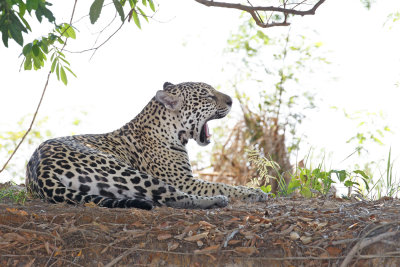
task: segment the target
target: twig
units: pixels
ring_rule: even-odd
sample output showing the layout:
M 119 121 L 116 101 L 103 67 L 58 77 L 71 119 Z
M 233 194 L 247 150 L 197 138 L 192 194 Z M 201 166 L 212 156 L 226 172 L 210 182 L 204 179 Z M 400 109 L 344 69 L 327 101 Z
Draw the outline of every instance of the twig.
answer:
M 332 241 L 332 245 L 334 246 L 344 244 L 349 243 L 360 240 L 360 238 L 352 238 L 348 239 L 344 239 L 335 241 Z
M 109 27 L 111 26 L 111 25 L 115 20 L 117 16 L 117 12 L 115 12 L 113 19 L 101 30 L 99 30 L 101 31 L 97 33 L 98 35 L 92 47 L 93 47 L 97 44 L 98 40 L 103 32 Z
M 245 5 L 241 4 L 224 2 L 218 2 L 211 0 L 194 0 L 197 2 L 206 6 L 211 7 L 211 6 L 216 7 L 228 8 L 241 10 L 249 13 L 253 18 L 258 26 L 263 28 L 267 28 L 277 26 L 287 26 L 291 24 L 287 20 L 288 14 L 304 16 L 305 15 L 314 15 L 319 6 L 325 2 L 325 0 L 319 0 L 311 9 L 303 11 L 301 10 L 297 10 L 293 8 L 280 7 L 272 6 L 252 6 L 250 3 L 250 6 Z M 258 11 L 266 11 L 279 12 L 284 14 L 285 18 L 284 22 L 280 22 L 264 23 L 258 14 Z
M 45 235 L 59 240 L 59 241 L 63 241 L 58 237 L 53 235 L 46 232 L 44 232 L 33 230 L 21 228 L 17 228 L 1 224 L 0 223 L 0 228 L 4 228 L 9 230 L 18 232 L 20 231 L 35 234 L 41 235 Z
M 131 9 L 127 16 L 124 19 L 121 24 L 114 33 L 113 33 L 102 43 L 96 47 L 94 47 L 78 51 L 75 51 L 65 50 L 66 52 L 71 53 L 78 54 L 93 51 L 92 55 L 91 55 L 90 59 L 92 59 L 97 50 L 109 41 L 122 27 L 125 23 L 126 21 L 129 17 L 132 11 L 133 13 L 134 9 L 135 8 Z M 166 22 L 158 21 L 152 17 L 158 12 L 156 11 L 150 16 L 145 15 L 137 13 L 143 17 L 149 18 L 154 20 L 157 22 L 161 23 L 165 23 Z M 113 21 L 114 21 L 115 17 L 114 18 L 106 27 L 101 30 L 99 35 L 107 28 L 110 26 Z M 98 36 L 94 44 L 94 45 L 97 43 L 99 36 Z M 88 16 L 90 15 L 85 15 Z
M 100 47 L 101 47 L 109 41 L 122 27 L 125 23 L 128 18 L 130 18 L 131 14 L 132 11 L 136 12 L 135 8 L 132 8 L 128 14 L 122 22 L 121 24 L 114 33 L 113 33 L 102 43 L 99 46 L 84 50 L 76 52 L 68 51 L 66 52 L 75 53 L 82 53 L 90 51 L 94 51 L 93 52 L 91 56 L 90 59 L 92 59 L 94 55 Z M 151 16 L 146 16 L 151 18 L 153 17 Z M 108 27 L 109 25 L 105 26 Z M 96 41 L 97 43 L 97 40 Z
M 132 248 L 127 250 L 126 251 L 117 257 L 112 260 L 112 261 L 105 265 L 105 267 L 110 267 L 115 265 L 116 264 L 122 259 L 132 253 L 136 251 L 136 248 Z
M 245 227 L 243 225 L 239 225 L 239 227 L 231 232 L 226 238 L 223 246 L 224 248 L 227 247 L 229 241 L 243 228 Z
M 396 235 L 400 233 L 400 231 L 395 231 L 391 232 L 388 232 L 369 238 L 364 239 L 360 241 L 352 248 L 343 261 L 340 266 L 341 267 L 347 267 L 357 252 L 361 251 L 363 248 L 368 246 L 374 243 L 379 242 L 383 239 Z
M 29 128 L 28 128 L 23 136 L 20 141 L 15 148 L 13 152 L 5 163 L 0 171 L 0 174 L 6 168 L 8 164 L 11 160 L 31 130 L 35 121 L 37 115 L 42 102 L 44 96 L 47 89 L 51 73 L 53 72 L 49 71 L 46 82 L 43 89 L 39 102 L 37 106 L 33 117 L 30 124 Z M 75 0 L 71 17 L 70 21 L 70 25 L 71 25 L 75 10 L 77 2 L 77 0 Z M 67 43 L 68 37 L 67 38 L 61 50 L 62 52 Z
M 26 131 L 22 138 L 15 148 L 13 152 L 5 163 L 0 171 L 0 173 L 5 169 L 10 161 L 13 157 L 28 134 L 31 130 L 36 118 L 38 111 L 40 107 L 45 93 L 48 85 L 51 73 L 51 71 L 49 71 L 45 85 L 42 92 L 40 100 L 38 104 L 35 112 L 29 127 Z
M 53 257 L 54 253 L 55 255 L 56 249 L 53 249 L 53 250 L 48 260 L 45 265 L 45 267 L 49 266 L 50 267 L 54 265 L 54 263 L 51 265 L 49 265 L 50 261 Z
M 65 50 L 66 52 L 71 53 L 75 53 L 80 54 L 78 53 L 83 53 L 91 51 L 94 51 L 90 58 L 91 59 L 97 51 L 97 50 L 108 42 L 122 27 L 125 23 L 127 16 L 125 19 L 117 29 L 117 30 L 112 33 L 105 41 L 96 47 L 91 47 L 93 48 L 86 49 L 79 51 L 73 51 Z

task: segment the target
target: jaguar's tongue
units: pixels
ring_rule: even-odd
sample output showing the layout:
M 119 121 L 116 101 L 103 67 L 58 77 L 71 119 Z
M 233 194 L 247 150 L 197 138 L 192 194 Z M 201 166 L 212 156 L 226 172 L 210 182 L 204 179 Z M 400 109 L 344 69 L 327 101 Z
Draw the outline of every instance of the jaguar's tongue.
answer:
M 211 136 L 210 131 L 209 133 L 209 128 L 207 123 L 205 123 L 203 127 L 204 128 L 204 132 L 207 140 L 209 140 Z

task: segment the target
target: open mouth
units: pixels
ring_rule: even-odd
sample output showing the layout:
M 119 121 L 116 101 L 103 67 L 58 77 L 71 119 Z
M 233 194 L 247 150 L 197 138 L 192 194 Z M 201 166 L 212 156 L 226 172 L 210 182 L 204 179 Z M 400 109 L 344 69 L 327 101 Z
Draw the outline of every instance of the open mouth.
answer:
M 210 143 L 211 134 L 210 134 L 208 125 L 206 121 L 202 127 L 200 133 L 199 139 L 202 144 L 206 145 Z
M 221 118 L 222 116 L 218 113 L 216 114 L 215 114 L 208 119 L 206 120 L 201 128 L 199 138 L 199 144 L 203 146 L 205 146 L 209 144 L 210 142 L 211 134 L 207 123 L 212 120 Z

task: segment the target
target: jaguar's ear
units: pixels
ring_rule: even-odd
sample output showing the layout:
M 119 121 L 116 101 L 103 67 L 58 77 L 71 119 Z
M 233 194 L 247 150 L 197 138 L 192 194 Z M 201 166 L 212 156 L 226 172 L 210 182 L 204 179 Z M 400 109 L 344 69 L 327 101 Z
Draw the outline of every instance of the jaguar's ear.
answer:
M 179 96 L 170 94 L 165 91 L 160 90 L 156 92 L 155 100 L 161 103 L 168 109 L 175 111 L 179 110 L 182 104 L 182 102 Z
M 169 82 L 165 82 L 163 86 L 163 90 L 167 89 L 166 88 L 170 86 L 174 86 L 175 85 Z

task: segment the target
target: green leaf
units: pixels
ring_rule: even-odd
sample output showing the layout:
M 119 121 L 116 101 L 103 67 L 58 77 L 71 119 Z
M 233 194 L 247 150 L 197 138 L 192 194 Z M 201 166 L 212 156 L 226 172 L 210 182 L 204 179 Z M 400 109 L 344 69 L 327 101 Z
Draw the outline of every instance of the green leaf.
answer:
M 137 7 L 142 16 L 144 17 L 147 22 L 149 22 L 146 14 L 138 7 Z
M 59 65 L 61 64 L 57 63 L 56 71 L 57 79 L 60 80 L 59 73 L 59 68 L 60 66 Z
M 136 6 L 137 0 L 129 0 L 129 3 L 132 9 L 133 8 Z
M 73 39 L 76 39 L 76 35 L 75 31 L 72 26 L 71 26 L 67 24 L 65 25 L 68 25 L 66 31 L 66 32 L 68 36 L 69 37 Z
M 41 68 L 43 64 L 43 62 L 37 57 L 34 56 L 32 57 L 33 61 L 33 66 L 35 70 L 37 70 Z
M 32 30 L 29 24 L 22 15 L 19 14 L 19 16 L 22 21 L 25 25 L 25 26 L 29 31 L 33 31 Z
M 17 16 L 12 12 L 9 17 L 10 17 L 12 24 L 14 24 L 17 28 L 17 29 L 26 33 L 28 32 L 26 28 L 21 22 Z
M 148 0 L 150 7 L 153 12 L 155 12 L 155 8 L 154 3 L 152 0 Z
M 65 54 L 60 51 L 58 51 L 58 54 L 64 58 L 65 58 Z
M 359 185 L 359 183 L 348 180 L 343 184 L 347 187 L 352 187 L 354 185 Z
M 64 40 L 63 42 L 62 38 L 57 38 L 57 40 L 60 44 L 64 44 Z
M 18 6 L 19 10 L 18 14 L 21 19 L 25 14 L 26 10 L 26 4 L 19 4 Z
M 366 175 L 364 171 L 360 170 L 355 170 L 354 173 L 359 174 L 363 177 L 368 180 L 369 179 L 368 175 Z
M 121 4 L 118 0 L 113 0 L 114 5 L 117 11 L 121 18 L 121 21 L 124 21 L 125 17 L 123 8 Z
M 41 24 L 42 20 L 42 15 L 43 17 L 42 9 L 37 9 L 35 13 L 37 19 Z
M 61 79 L 64 84 L 67 85 L 68 82 L 67 77 L 65 71 L 63 67 L 60 68 Z
M 59 59 L 60 59 L 68 65 L 70 65 L 70 63 L 62 57 L 59 57 Z
M 55 56 L 56 52 L 54 52 L 51 57 L 50 59 L 52 62 Z
M 35 10 L 38 9 L 39 4 L 39 0 L 27 0 L 26 3 L 26 10 L 27 8 L 28 12 L 31 12 L 31 10 Z
M 45 5 L 42 5 L 40 8 L 42 14 L 47 18 L 49 22 L 55 22 L 55 18 L 53 14 L 49 9 L 45 7 Z M 46 5 L 52 5 L 51 4 L 46 2 Z
M 51 68 L 51 72 L 54 73 L 55 68 L 57 61 L 58 63 L 57 59 L 55 59 L 52 64 Z
M 49 53 L 47 41 L 46 39 L 42 39 L 41 43 L 41 47 L 43 51 L 47 54 Z
M 1 14 L 0 19 L 0 24 L 2 27 L 0 28 L 3 28 L 6 24 L 3 23 L 6 21 L 7 16 L 3 14 Z
M 94 24 L 97 20 L 99 17 L 101 13 L 104 1 L 105 0 L 95 0 L 92 5 L 91 5 L 89 14 L 91 23 Z
M 369 190 L 369 186 L 368 182 L 370 179 L 366 173 L 365 175 L 365 172 L 361 170 L 355 170 L 354 173 L 361 175 L 363 178 L 362 179 L 364 182 L 366 189 Z
M 8 29 L 6 25 L 4 25 L 1 30 L 2 34 L 2 40 L 6 48 L 7 46 L 8 48 L 8 40 L 9 36 L 8 33 Z
M 261 186 L 260 188 L 263 192 L 267 193 L 271 192 L 271 187 L 272 189 L 271 185 L 266 185 L 268 186 Z
M 140 30 L 141 28 L 140 21 L 137 13 L 136 10 L 132 10 L 132 16 L 135 23 Z
M 30 53 L 26 56 L 24 64 L 24 70 L 31 70 L 32 68 L 32 58 Z
M 64 66 L 76 79 L 77 77 L 75 74 L 69 67 L 65 66 Z
M 19 45 L 23 46 L 23 39 L 21 30 L 19 30 L 15 24 L 10 24 L 9 30 L 12 37 Z
M 36 55 L 36 57 L 39 56 L 40 50 L 38 46 L 39 45 L 33 45 L 32 47 L 32 51 L 35 57 Z
M 37 8 L 33 8 L 36 9 L 35 14 L 39 22 L 42 22 L 42 18 L 43 16 L 47 18 L 49 22 L 55 22 L 55 18 L 53 14 L 46 6 L 51 6 L 51 4 L 42 0 L 39 0 Z
M 336 174 L 340 182 L 346 181 L 345 180 L 347 176 L 347 174 L 345 170 L 339 170 L 341 171 L 336 170 L 332 170 L 331 172 Z
M 23 47 L 23 55 L 26 57 L 31 51 L 32 47 L 32 43 L 29 43 Z

